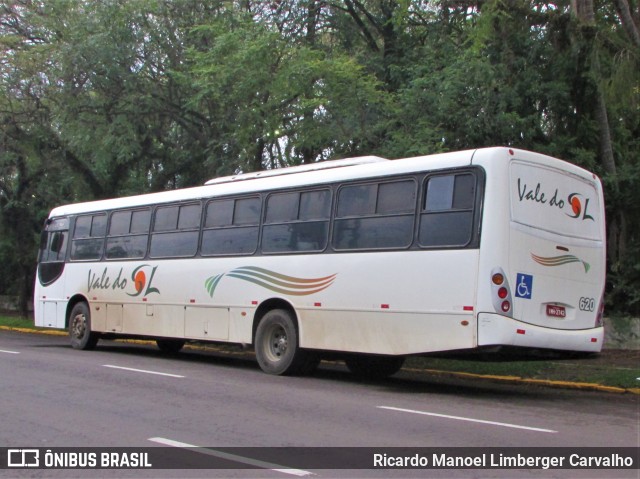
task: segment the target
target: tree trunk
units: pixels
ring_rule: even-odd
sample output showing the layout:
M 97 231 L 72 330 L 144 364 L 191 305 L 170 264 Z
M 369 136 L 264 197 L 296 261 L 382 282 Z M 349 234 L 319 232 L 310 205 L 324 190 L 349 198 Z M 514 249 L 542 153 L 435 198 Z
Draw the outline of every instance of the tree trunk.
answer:
M 638 12 L 636 12 L 636 17 L 635 21 L 632 14 L 628 0 L 616 0 L 616 8 L 620 17 L 622 25 L 630 38 L 636 47 L 640 47 L 640 28 L 637 23 L 640 19 L 638 19 Z
M 619 186 L 615 158 L 612 145 L 611 130 L 609 123 L 606 102 L 602 89 L 599 84 L 599 74 L 597 60 L 593 60 L 590 64 L 593 82 L 593 88 L 595 92 L 594 117 L 598 125 L 599 137 L 599 157 L 607 178 L 611 186 L 611 193 L 614 204 L 618 201 L 619 193 Z M 618 209 L 616 213 L 608 218 L 608 239 L 607 250 L 610 266 L 615 270 L 618 266 L 620 258 L 624 257 L 626 240 L 626 216 L 623 209 Z M 595 48 L 596 28 L 593 0 L 571 0 L 572 10 L 578 21 L 585 45 L 586 54 L 594 58 L 593 52 Z

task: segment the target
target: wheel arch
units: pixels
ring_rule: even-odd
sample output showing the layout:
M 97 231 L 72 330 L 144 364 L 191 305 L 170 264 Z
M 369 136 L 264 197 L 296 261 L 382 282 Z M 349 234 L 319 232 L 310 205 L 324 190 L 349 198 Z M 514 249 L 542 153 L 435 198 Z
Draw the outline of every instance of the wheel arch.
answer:
M 263 317 L 270 311 L 276 309 L 281 309 L 289 311 L 292 315 L 298 336 L 300 339 L 300 328 L 298 315 L 293 305 L 287 300 L 280 298 L 271 298 L 262 302 L 257 308 L 253 319 L 251 341 L 252 339 L 252 344 L 255 344 L 256 332 L 259 324 Z
M 75 305 L 81 302 L 85 302 L 89 307 L 89 300 L 84 295 L 80 294 L 76 294 L 70 298 L 67 304 L 65 315 L 65 329 L 69 329 L 69 324 L 70 314 L 72 310 Z

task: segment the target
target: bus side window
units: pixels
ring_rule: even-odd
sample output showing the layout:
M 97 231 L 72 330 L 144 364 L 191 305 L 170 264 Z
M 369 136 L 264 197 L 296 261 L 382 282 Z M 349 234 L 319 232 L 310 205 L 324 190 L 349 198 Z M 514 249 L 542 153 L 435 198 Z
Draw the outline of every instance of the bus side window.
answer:
M 338 204 L 333 236 L 333 245 L 337 250 L 409 248 L 413 240 L 414 214 L 416 207 L 416 183 L 413 179 L 361 185 L 347 185 L 340 188 L 338 194 Z
M 469 173 L 456 174 L 433 176 L 428 178 L 427 182 L 425 198 L 422 211 L 419 232 L 419 244 L 423 247 L 463 247 L 469 244 L 472 238 L 473 211 L 476 187 L 476 177 Z
M 153 258 L 170 257 L 190 257 L 196 255 L 200 229 L 201 203 L 156 208 L 155 218 L 149 256 Z
M 257 248 L 261 207 L 261 199 L 257 196 L 248 198 L 213 200 L 207 203 L 201 249 L 201 254 L 205 256 L 220 255 L 236 255 L 243 254 L 247 255 L 255 253 Z
M 98 260 L 102 257 L 102 253 L 104 244 L 104 237 L 106 233 L 107 215 L 103 213 L 99 214 L 80 216 L 76 218 L 74 231 L 72 240 L 71 255 L 71 260 Z
M 323 251 L 326 247 L 328 238 L 331 198 L 331 190 L 326 189 L 313 191 L 280 193 L 273 194 L 268 197 L 265 221 L 263 228 L 262 251 L 266 253 L 274 253 Z
M 105 257 L 108 259 L 136 259 L 143 258 L 146 254 L 150 221 L 150 209 L 146 208 L 141 210 L 133 210 L 117 211 L 112 213 L 105 250 Z

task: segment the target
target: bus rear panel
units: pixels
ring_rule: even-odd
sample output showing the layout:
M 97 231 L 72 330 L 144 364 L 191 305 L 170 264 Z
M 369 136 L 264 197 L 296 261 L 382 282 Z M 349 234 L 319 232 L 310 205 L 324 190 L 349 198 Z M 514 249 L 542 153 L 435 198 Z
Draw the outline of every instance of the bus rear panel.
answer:
M 534 153 L 504 149 L 493 159 L 492 174 L 488 175 L 484 213 L 481 253 L 479 304 L 478 326 L 478 346 L 515 346 L 568 351 L 599 352 L 603 345 L 604 330 L 602 326 L 603 298 L 605 279 L 605 241 L 604 208 L 601 183 L 595 175 L 565 162 Z M 488 161 L 481 153 L 473 161 L 479 164 Z

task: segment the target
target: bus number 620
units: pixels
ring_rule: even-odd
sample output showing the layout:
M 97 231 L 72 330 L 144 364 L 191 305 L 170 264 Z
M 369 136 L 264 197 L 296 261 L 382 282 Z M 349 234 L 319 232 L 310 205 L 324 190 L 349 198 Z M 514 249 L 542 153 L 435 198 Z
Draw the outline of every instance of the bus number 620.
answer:
M 582 311 L 587 311 L 591 312 L 594 311 L 595 307 L 595 298 L 581 297 L 579 303 L 579 309 Z

